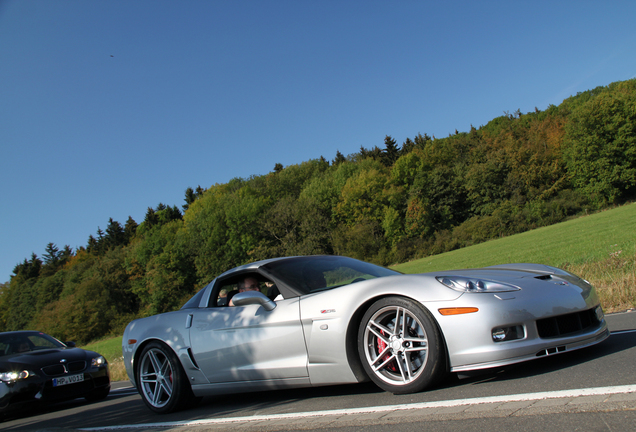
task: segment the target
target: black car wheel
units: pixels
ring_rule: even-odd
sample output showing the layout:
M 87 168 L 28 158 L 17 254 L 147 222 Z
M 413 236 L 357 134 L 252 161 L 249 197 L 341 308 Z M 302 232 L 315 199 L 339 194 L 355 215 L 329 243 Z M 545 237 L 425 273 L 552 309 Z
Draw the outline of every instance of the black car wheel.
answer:
M 370 379 L 382 389 L 396 394 L 417 392 L 433 384 L 445 371 L 444 356 L 440 334 L 430 313 L 414 301 L 400 297 L 388 297 L 375 302 L 364 315 L 358 331 L 358 347 L 363 366 Z
M 164 344 L 157 342 L 152 342 L 144 348 L 140 357 L 137 376 L 141 395 L 144 402 L 152 411 L 162 414 L 178 410 L 194 398 L 186 376 L 174 352 Z

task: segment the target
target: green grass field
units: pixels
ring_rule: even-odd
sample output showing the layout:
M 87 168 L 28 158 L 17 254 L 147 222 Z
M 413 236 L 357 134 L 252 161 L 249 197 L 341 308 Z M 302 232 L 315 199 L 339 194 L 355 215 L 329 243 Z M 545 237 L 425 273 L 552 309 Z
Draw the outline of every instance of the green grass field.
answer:
M 105 357 L 109 363 L 110 373 L 111 371 L 111 380 L 116 381 L 124 380 L 128 379 L 123 363 L 122 346 L 122 336 L 103 339 L 93 342 L 81 347 L 81 348 L 97 352 Z
M 540 263 L 563 268 L 589 280 L 597 288 L 604 309 L 609 312 L 636 307 L 636 203 L 520 234 L 495 240 L 458 250 L 398 265 L 391 267 L 409 274 L 453 269 L 474 268 L 505 263 L 524 262 Z M 122 336 L 95 341 L 83 347 L 104 355 L 110 363 L 112 381 L 128 379 L 123 366 L 122 349 Z
M 490 241 L 473 246 L 393 266 L 397 270 L 409 274 L 443 270 L 480 267 L 499 264 L 531 262 L 545 264 L 558 267 L 565 267 L 601 261 L 620 251 L 625 255 L 636 254 L 636 203 L 574 219 L 565 222 L 523 233 Z

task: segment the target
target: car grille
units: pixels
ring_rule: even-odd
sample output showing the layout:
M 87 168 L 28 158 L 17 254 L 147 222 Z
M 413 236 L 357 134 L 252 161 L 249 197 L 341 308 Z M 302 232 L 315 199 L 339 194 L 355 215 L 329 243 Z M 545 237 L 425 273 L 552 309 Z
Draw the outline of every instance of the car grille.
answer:
M 77 361 L 66 364 L 66 369 L 63 363 L 47 366 L 41 368 L 42 372 L 48 376 L 53 377 L 63 375 L 66 373 L 74 373 L 83 371 L 86 367 L 86 361 Z
M 598 327 L 600 323 L 593 308 L 589 310 L 544 319 L 536 320 L 538 333 L 541 338 L 555 338 Z

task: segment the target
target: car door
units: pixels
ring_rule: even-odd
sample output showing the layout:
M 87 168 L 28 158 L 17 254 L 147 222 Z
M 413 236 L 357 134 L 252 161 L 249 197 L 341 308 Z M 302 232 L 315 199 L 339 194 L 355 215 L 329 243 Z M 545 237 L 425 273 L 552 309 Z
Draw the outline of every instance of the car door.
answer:
M 308 377 L 307 354 L 304 336 L 300 321 L 299 298 L 293 298 L 276 301 L 277 307 L 268 312 L 260 305 L 200 308 L 193 311 L 190 332 L 192 354 L 198 365 L 211 383 Z

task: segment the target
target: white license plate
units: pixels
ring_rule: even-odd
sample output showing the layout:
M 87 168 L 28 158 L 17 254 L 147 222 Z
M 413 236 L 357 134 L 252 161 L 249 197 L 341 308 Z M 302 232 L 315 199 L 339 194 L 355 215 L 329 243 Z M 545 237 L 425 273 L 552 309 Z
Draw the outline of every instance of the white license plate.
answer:
M 78 375 L 73 375 L 65 377 L 56 378 L 52 380 L 53 386 L 54 387 L 72 384 L 84 381 L 84 374 L 76 374 Z

